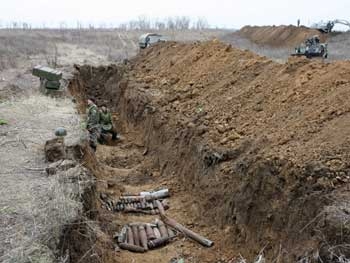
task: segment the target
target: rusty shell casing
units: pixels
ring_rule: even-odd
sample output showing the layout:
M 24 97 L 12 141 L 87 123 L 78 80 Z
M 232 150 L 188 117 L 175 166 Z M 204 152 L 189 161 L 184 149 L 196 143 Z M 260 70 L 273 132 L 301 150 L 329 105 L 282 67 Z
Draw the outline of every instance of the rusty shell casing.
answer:
M 142 253 L 146 252 L 146 250 L 142 247 L 138 246 L 125 243 L 121 243 L 120 245 L 119 243 L 119 247 L 126 250 L 133 252 Z
M 157 225 L 161 234 L 161 237 L 168 237 L 168 232 L 166 227 L 164 223 L 165 222 L 163 222 L 160 220 L 158 220 L 157 223 Z
M 167 227 L 168 235 L 170 237 L 175 237 L 176 235 L 175 231 L 173 230 L 169 227 Z
M 190 238 L 196 241 L 202 245 L 208 247 L 210 247 L 214 245 L 214 242 L 196 233 L 182 225 L 176 222 L 174 219 L 166 217 L 163 217 L 163 219 L 166 223 L 167 225 L 172 227 Z
M 134 226 L 131 226 L 134 239 L 134 245 L 139 246 L 140 246 L 140 240 L 139 236 L 138 227 L 137 225 L 132 225 Z
M 125 225 L 120 232 L 118 236 L 117 242 L 120 243 L 125 243 L 127 238 L 127 228 Z
M 145 228 L 143 225 L 141 225 L 137 228 L 139 228 L 139 234 L 141 246 L 146 250 L 148 250 L 147 240 L 147 236 Z
M 156 238 L 157 239 L 161 238 L 161 234 L 158 228 L 159 227 L 154 227 L 153 230 L 154 234 Z
M 163 206 L 162 203 L 158 200 L 155 201 L 157 207 L 159 211 L 160 216 L 161 215 L 165 215 L 165 211 Z
M 129 193 L 131 192 L 126 192 L 122 194 L 123 197 L 128 196 L 136 196 L 139 194 Z
M 165 245 L 172 239 L 168 237 L 164 237 L 162 238 L 156 239 L 148 241 L 148 247 L 151 249 L 157 248 Z
M 131 245 L 134 245 L 135 244 L 134 242 L 133 233 L 131 227 L 128 227 L 127 230 L 127 242 L 125 242 Z
M 148 241 L 149 240 L 157 239 L 156 238 L 156 237 L 152 228 L 149 224 L 146 224 L 145 228 Z

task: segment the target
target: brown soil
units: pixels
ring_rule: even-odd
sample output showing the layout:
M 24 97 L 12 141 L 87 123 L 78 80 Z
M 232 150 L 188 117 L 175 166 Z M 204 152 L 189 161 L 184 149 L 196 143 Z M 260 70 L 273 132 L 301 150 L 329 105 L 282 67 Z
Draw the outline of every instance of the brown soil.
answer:
M 234 34 L 238 34 L 240 36 L 248 39 L 257 44 L 262 45 L 277 47 L 292 47 L 304 42 L 306 38 L 316 35 L 320 36 L 322 42 L 326 40 L 327 38 L 326 34 L 322 34 L 317 30 L 308 28 L 303 26 L 299 27 L 290 25 L 288 26 L 246 26 Z
M 152 217 L 129 217 L 108 212 L 98 208 L 98 217 L 102 231 L 100 245 L 102 262 L 168 262 L 172 257 L 183 256 L 190 262 L 227 262 L 240 253 L 251 261 L 263 248 L 265 257 L 276 262 L 294 262 L 303 258 L 316 262 L 319 257 L 326 262 L 335 262 L 333 254 L 350 256 L 345 246 L 338 245 L 348 243 L 350 207 L 346 204 L 350 201 L 348 187 L 350 126 L 349 115 L 350 62 L 326 63 L 295 58 L 282 65 L 265 58 L 214 41 L 200 44 L 167 43 L 145 50 L 125 68 L 115 66 L 94 68 L 89 66 L 77 67 L 78 71 L 70 86 L 82 106 L 84 97 L 95 96 L 100 104 L 107 102 L 116 113 L 115 120 L 125 139 L 114 146 L 99 146 L 96 156 L 100 164 L 96 175 L 99 180 L 97 192 L 106 192 L 117 197 L 123 189 L 130 191 L 147 190 L 166 185 L 172 192 L 170 215 L 216 242 L 214 248 L 204 249 L 194 243 L 180 240 L 163 249 L 140 255 L 113 251 L 112 234 L 126 222 L 135 221 L 151 221 Z M 146 156 L 141 154 L 145 149 L 149 150 Z

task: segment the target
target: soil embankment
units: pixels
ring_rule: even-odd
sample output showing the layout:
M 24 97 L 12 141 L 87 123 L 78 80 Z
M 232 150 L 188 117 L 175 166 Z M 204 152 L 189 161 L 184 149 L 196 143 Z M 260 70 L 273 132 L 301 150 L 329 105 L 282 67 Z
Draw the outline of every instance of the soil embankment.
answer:
M 246 26 L 234 34 L 237 34 L 242 37 L 246 38 L 259 45 L 265 46 L 280 47 L 293 47 L 302 43 L 308 38 L 315 35 L 319 35 L 323 43 L 327 38 L 326 34 L 322 34 L 322 33 L 315 29 L 311 29 L 303 26 L 299 27 L 290 25 L 288 26 Z
M 101 145 L 96 154 L 103 166 L 98 178 L 115 182 L 118 186 L 106 183 L 100 185 L 99 190 L 118 196 L 122 185 L 127 189 L 136 190 L 161 184 L 173 188 L 176 204 L 172 215 L 190 224 L 216 242 L 214 248 L 198 252 L 195 248 L 189 248 L 184 255 L 185 259 L 196 254 L 201 262 L 213 262 L 241 254 L 251 260 L 263 249 L 265 256 L 278 262 L 294 262 L 303 258 L 316 261 L 320 258 L 326 262 L 332 262 L 332 257 L 349 254 L 344 244 L 348 243 L 349 195 L 347 186 L 349 181 L 349 115 L 350 62 L 326 63 L 295 58 L 282 65 L 266 59 L 215 41 L 201 44 L 167 43 L 145 50 L 125 67 L 77 67 L 77 74 L 71 84 L 71 91 L 80 98 L 93 95 L 100 104 L 107 103 L 117 114 L 118 127 L 127 138 L 116 148 Z M 104 233 L 108 233 L 103 240 L 109 240 L 103 262 L 128 262 L 129 253 L 113 254 L 111 236 L 126 218 L 101 211 L 99 217 Z M 152 262 L 150 258 L 143 256 L 144 262 Z M 134 152 L 132 159 L 127 153 Z

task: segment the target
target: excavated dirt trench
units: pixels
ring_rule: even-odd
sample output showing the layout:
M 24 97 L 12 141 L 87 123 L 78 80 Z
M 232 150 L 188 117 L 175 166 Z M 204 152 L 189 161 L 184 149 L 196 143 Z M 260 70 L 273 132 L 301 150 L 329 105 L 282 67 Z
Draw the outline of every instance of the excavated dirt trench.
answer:
M 349 103 L 345 100 L 350 81 L 348 62 L 329 64 L 301 60 L 289 61 L 285 66 L 240 50 L 216 42 L 188 45 L 169 43 L 152 48 L 138 56 L 126 66 L 93 67 L 87 66 L 76 67 L 77 71 L 69 89 L 76 98 L 83 113 L 86 97 L 95 97 L 98 104 L 107 104 L 115 114 L 114 118 L 123 140 L 114 144 L 99 146 L 91 168 L 98 180 L 95 203 L 90 209 L 95 211 L 93 219 L 99 223 L 93 227 L 94 237 L 80 240 L 82 244 L 89 244 L 93 249 L 76 249 L 74 256 L 76 260 L 83 256 L 93 262 L 169 262 L 174 258 L 184 258 L 189 262 L 229 262 L 240 254 L 250 261 L 262 252 L 269 262 L 323 262 L 340 262 L 339 256 L 348 256 L 348 222 L 350 211 L 348 186 L 349 158 L 347 152 L 350 133 L 346 125 Z M 134 216 L 110 212 L 101 208 L 98 197 L 100 193 L 107 193 L 117 199 L 122 191 L 133 192 L 154 189 L 167 186 L 172 192 L 168 214 L 180 222 L 214 241 L 214 248 L 204 248 L 190 240 L 179 240 L 161 249 L 142 254 L 114 250 L 113 234 L 126 223 L 137 221 L 151 222 L 154 216 Z

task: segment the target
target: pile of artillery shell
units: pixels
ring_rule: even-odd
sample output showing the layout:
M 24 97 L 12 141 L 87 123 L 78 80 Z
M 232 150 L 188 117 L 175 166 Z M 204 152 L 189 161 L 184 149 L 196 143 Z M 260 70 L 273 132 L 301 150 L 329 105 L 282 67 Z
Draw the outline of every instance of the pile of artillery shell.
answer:
M 161 213 L 169 208 L 167 201 L 163 199 L 170 196 L 168 189 L 162 189 L 157 191 L 151 192 L 142 192 L 138 194 L 134 194 L 128 193 L 124 194 L 120 197 L 118 201 L 112 200 L 107 194 L 103 193 L 100 196 L 102 207 L 110 211 L 124 212 L 131 213 L 140 213 L 152 215 L 160 214 Z M 161 206 L 159 209 L 159 203 L 160 202 Z
M 118 236 L 117 240 L 120 248 L 127 250 L 132 252 L 143 253 L 150 249 L 154 249 L 163 246 L 167 244 L 176 237 L 176 232 L 172 229 L 168 227 L 161 220 L 157 220 L 155 224 L 135 223 L 124 226 Z
M 159 214 L 159 211 L 158 204 L 156 201 L 160 202 L 159 200 L 146 200 L 148 199 L 144 197 L 132 196 L 126 197 L 122 196 L 119 200 L 114 206 L 114 210 L 119 212 L 120 211 L 131 213 L 140 213 L 154 215 Z M 166 201 L 164 200 L 162 201 L 161 201 L 162 206 L 164 209 L 168 209 L 169 207 Z

